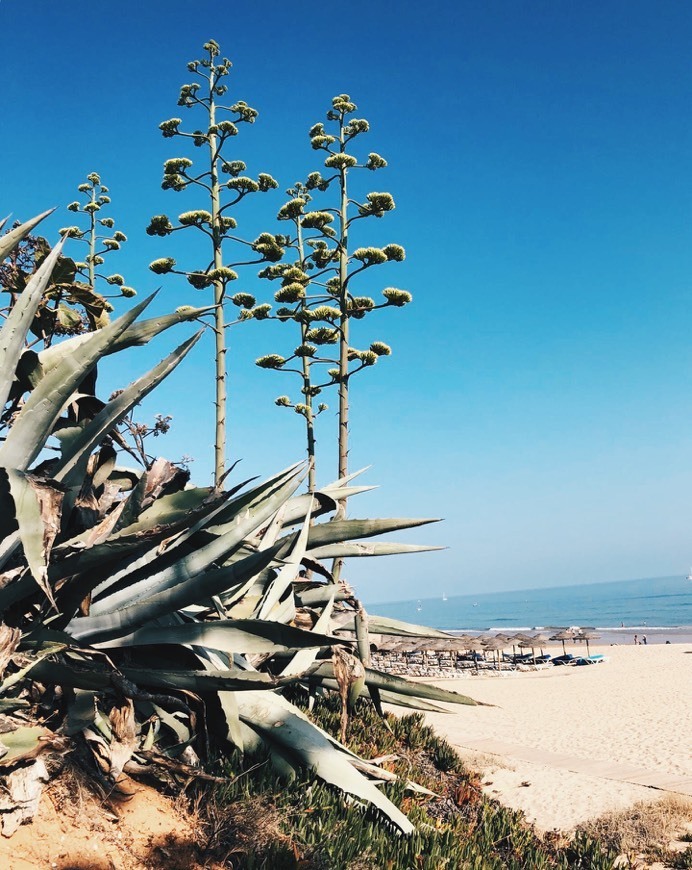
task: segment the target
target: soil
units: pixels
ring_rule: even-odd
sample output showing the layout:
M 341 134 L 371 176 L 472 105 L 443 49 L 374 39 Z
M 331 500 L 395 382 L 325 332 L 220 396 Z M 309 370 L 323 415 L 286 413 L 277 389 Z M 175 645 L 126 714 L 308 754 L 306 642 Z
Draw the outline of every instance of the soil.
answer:
M 0 866 L 5 870 L 137 870 L 144 867 L 154 870 L 196 870 L 200 868 L 219 870 L 223 865 L 203 860 L 194 818 L 180 813 L 171 799 L 152 788 L 129 779 L 121 783 L 121 793 L 104 801 L 76 781 L 59 777 L 45 788 L 34 823 L 22 825 L 11 838 L 0 837 Z

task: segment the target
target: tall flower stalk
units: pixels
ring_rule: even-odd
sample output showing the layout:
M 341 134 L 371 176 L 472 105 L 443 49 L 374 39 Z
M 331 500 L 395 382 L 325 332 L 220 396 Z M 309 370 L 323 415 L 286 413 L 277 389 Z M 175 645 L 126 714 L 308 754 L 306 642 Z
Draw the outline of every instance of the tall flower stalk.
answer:
M 349 171 L 356 169 L 378 170 L 388 165 L 381 156 L 372 151 L 362 163 L 347 150 L 354 139 L 370 129 L 366 119 L 349 119 L 356 109 L 347 94 L 333 98 L 327 119 L 332 125 L 333 134 L 325 131 L 325 124 L 314 124 L 309 133 L 313 149 L 326 152 L 324 165 L 332 173 L 312 172 L 304 185 L 298 184 L 287 192 L 291 198 L 279 211 L 278 220 L 293 222 L 294 230 L 284 244 L 298 256 L 294 262 L 284 262 L 267 267 L 259 276 L 282 280 L 282 287 L 275 294 L 275 301 L 293 306 L 278 308 L 274 316 L 280 320 L 298 322 L 302 341 L 290 357 L 272 354 L 258 358 L 259 367 L 298 373 L 302 380 L 302 401 L 294 402 L 287 396 L 280 396 L 275 403 L 294 409 L 305 417 L 308 455 L 314 459 L 315 444 L 313 399 L 325 388 L 335 385 L 338 391 L 338 428 L 337 469 L 339 478 L 347 476 L 350 432 L 350 384 L 355 374 L 374 365 L 381 356 L 390 355 L 391 349 L 382 341 L 373 341 L 367 349 L 359 350 L 351 345 L 351 319 L 362 319 L 375 310 L 393 306 L 402 307 L 411 301 L 411 294 L 391 287 L 383 291 L 384 301 L 378 304 L 371 297 L 355 295 L 353 287 L 359 275 L 373 266 L 403 260 L 406 254 L 400 245 L 390 244 L 383 248 L 365 247 L 349 249 L 349 234 L 354 223 L 368 217 L 381 217 L 396 206 L 389 193 L 368 193 L 361 203 L 349 194 Z M 335 205 L 312 211 L 312 193 L 334 192 Z M 315 378 L 313 373 L 317 364 L 327 364 L 327 377 Z M 290 368 L 289 363 L 301 359 L 301 369 Z M 337 352 L 334 357 L 325 353 L 331 345 Z M 340 514 L 345 514 L 345 501 L 340 507 Z
M 189 62 L 188 69 L 200 81 L 182 85 L 178 105 L 201 110 L 205 128 L 186 133 L 180 129 L 182 118 L 172 118 L 159 125 L 165 139 L 177 137 L 190 140 L 195 147 L 206 150 L 207 156 L 201 160 L 202 171 L 193 170 L 193 161 L 185 157 L 166 160 L 162 188 L 179 192 L 191 187 L 200 188 L 205 192 L 210 208 L 184 212 L 178 216 L 178 223 L 175 227 L 166 215 L 153 216 L 147 230 L 147 234 L 164 237 L 192 227 L 204 234 L 209 240 L 212 255 L 205 267 L 189 271 L 177 269 L 174 258 L 160 258 L 149 265 L 156 274 L 183 274 L 194 288 L 201 290 L 211 287 L 213 292 L 215 353 L 214 359 L 215 396 L 214 481 L 219 485 L 225 473 L 227 448 L 227 349 L 226 329 L 232 324 L 227 320 L 225 305 L 229 299 L 228 286 L 239 277 L 234 267 L 278 260 L 284 255 L 279 238 L 265 232 L 251 243 L 233 235 L 238 223 L 227 212 L 250 194 L 277 188 L 277 182 L 268 174 L 260 173 L 256 180 L 245 175 L 245 162 L 227 159 L 226 148 L 228 141 L 238 134 L 238 124 L 255 122 L 258 112 L 240 100 L 228 106 L 218 102 L 229 90 L 222 80 L 229 74 L 231 63 L 228 58 L 220 58 L 220 47 L 213 39 L 203 45 L 205 57 Z M 255 306 L 255 298 L 247 293 L 237 293 L 229 300 L 242 310 L 238 319 L 262 318 L 268 315 L 268 306 Z M 224 246 L 225 241 L 236 241 L 244 250 L 238 261 L 226 262 Z M 248 247 L 257 256 L 248 260 Z

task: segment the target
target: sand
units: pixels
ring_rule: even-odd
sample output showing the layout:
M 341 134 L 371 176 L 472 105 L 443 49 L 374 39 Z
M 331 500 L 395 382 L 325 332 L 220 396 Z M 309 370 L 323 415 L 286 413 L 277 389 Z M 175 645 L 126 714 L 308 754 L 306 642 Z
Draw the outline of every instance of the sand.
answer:
M 591 651 L 605 654 L 609 661 L 588 667 L 555 667 L 545 671 L 472 676 L 440 682 L 440 686 L 461 692 L 495 707 L 449 707 L 453 714 L 427 714 L 427 721 L 482 773 L 485 793 L 520 811 L 541 830 L 571 830 L 579 823 L 613 810 L 626 809 L 638 801 L 656 801 L 666 794 L 689 795 L 692 821 L 692 643 L 666 645 L 593 647 Z

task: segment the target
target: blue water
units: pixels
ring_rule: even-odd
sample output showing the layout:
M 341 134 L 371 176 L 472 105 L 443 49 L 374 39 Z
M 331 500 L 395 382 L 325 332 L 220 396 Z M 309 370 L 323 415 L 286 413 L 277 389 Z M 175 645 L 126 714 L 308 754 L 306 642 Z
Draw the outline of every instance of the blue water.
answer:
M 604 629 L 624 626 L 671 627 L 692 626 L 692 582 L 678 576 L 496 593 L 457 595 L 448 594 L 448 600 L 443 601 L 442 597 L 369 605 L 370 613 L 396 618 L 445 630 L 529 629 L 539 627 L 580 625 Z

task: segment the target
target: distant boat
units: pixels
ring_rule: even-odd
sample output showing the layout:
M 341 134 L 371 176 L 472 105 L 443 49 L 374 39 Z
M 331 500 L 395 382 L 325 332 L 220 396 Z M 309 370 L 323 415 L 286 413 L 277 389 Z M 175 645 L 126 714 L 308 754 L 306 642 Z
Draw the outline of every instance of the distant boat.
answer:
M 417 605 L 417 611 L 422 611 L 422 604 L 420 600 L 418 600 Z
M 475 607 L 479 606 L 478 603 L 475 603 L 471 606 Z
M 442 597 L 442 601 L 445 602 L 448 600 L 447 594 L 443 592 Z
M 686 578 L 688 581 L 692 581 L 692 566 L 690 569 L 690 574 L 689 572 Z

